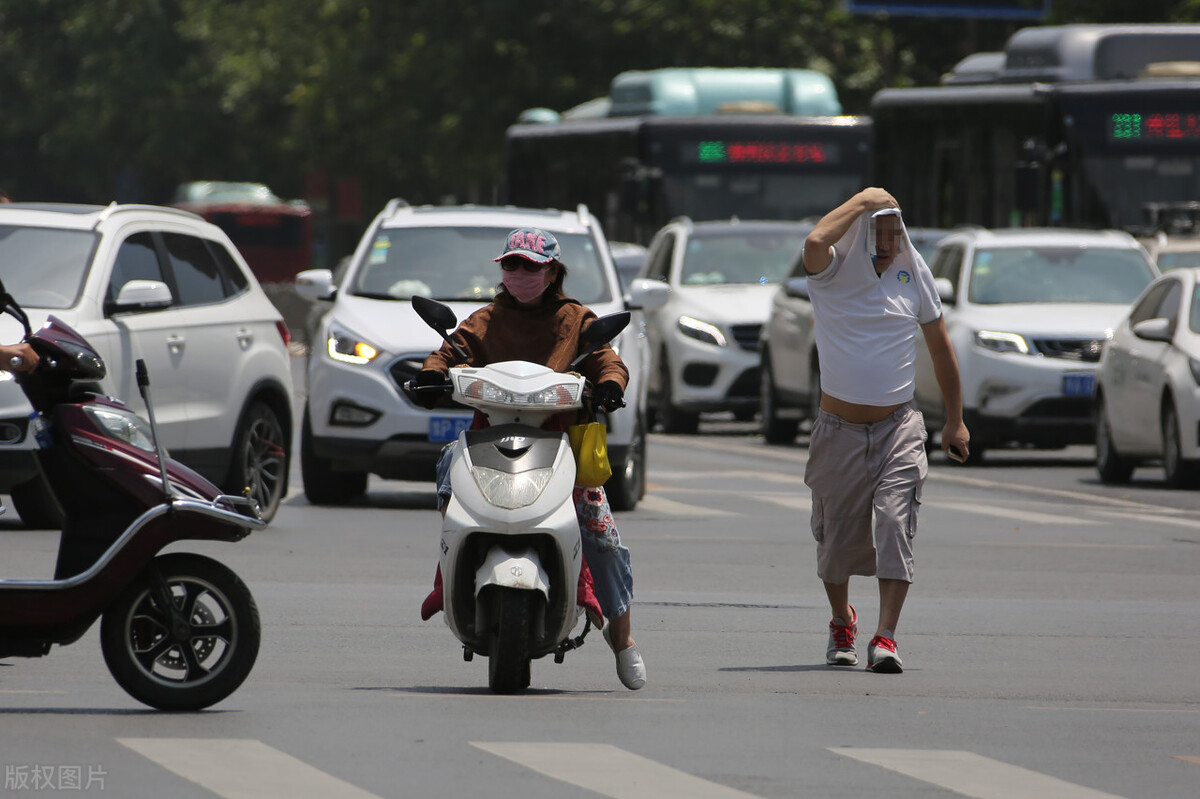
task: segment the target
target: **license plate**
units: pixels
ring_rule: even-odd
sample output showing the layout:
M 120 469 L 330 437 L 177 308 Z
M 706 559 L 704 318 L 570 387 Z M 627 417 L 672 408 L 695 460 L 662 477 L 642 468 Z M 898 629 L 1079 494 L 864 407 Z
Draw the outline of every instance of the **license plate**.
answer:
M 469 428 L 473 417 L 466 416 L 444 417 L 440 416 L 429 419 L 428 438 L 430 442 L 446 442 L 457 440 L 460 432 Z
M 1094 392 L 1095 377 L 1093 373 L 1066 373 L 1062 378 L 1063 394 L 1067 396 L 1091 396 Z

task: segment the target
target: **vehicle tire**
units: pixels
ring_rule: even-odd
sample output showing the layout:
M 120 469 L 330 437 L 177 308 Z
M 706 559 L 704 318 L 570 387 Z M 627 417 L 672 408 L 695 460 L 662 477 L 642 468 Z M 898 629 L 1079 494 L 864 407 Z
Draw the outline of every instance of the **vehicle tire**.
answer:
M 614 473 L 604 486 L 611 509 L 615 511 L 633 511 L 645 493 L 646 459 L 647 445 L 645 431 L 646 427 L 640 416 L 635 423 L 634 432 L 623 464 L 614 464 Z
M 305 496 L 312 505 L 344 506 L 366 491 L 368 479 L 367 472 L 338 471 L 333 469 L 331 459 L 318 456 L 314 451 L 313 437 L 309 415 L 306 408 L 302 423 L 301 442 L 301 472 Z
M 529 653 L 533 605 L 533 593 L 528 590 L 503 587 L 497 587 L 496 592 L 496 604 L 495 627 L 492 632 L 488 659 L 489 669 L 489 686 L 494 693 L 509 694 L 524 690 L 530 683 L 530 657 Z
M 1162 419 L 1163 459 L 1164 472 L 1167 484 L 1173 488 L 1185 489 L 1195 487 L 1198 474 L 1197 463 L 1183 460 L 1178 414 L 1172 402 L 1168 400 L 1164 408 Z
M 10 495 L 14 508 L 27 527 L 34 529 L 61 529 L 64 521 L 64 514 L 45 479 L 39 473 L 25 482 L 12 487 Z
M 768 353 L 764 352 L 761 363 L 760 374 L 760 410 L 762 434 L 766 443 L 775 445 L 792 444 L 797 434 L 800 420 L 779 418 L 778 414 L 779 410 Z
M 101 623 L 101 646 L 105 661 L 116 682 L 135 699 L 160 710 L 197 710 L 213 705 L 230 695 L 246 679 L 256 660 L 262 636 L 258 610 L 249 589 L 237 575 L 221 563 L 194 553 L 174 553 L 156 557 L 153 562 L 165 582 L 175 603 L 187 614 L 185 629 L 175 632 L 145 573 L 136 578 L 104 612 Z
M 228 493 L 248 496 L 258 502 L 262 519 L 268 521 L 273 519 L 287 490 L 287 479 L 289 464 L 288 441 L 275 411 L 264 402 L 256 401 L 250 405 L 236 434 L 230 471 L 225 488 Z
M 1119 454 L 1112 440 L 1111 429 L 1108 422 L 1103 395 L 1099 395 L 1096 401 L 1094 425 L 1095 434 L 1096 466 L 1100 478 L 1104 483 L 1117 484 L 1129 482 L 1135 467 L 1134 463 Z
M 698 431 L 699 413 L 689 412 L 674 406 L 670 367 L 665 355 L 661 358 L 661 381 L 657 415 L 658 421 L 664 433 L 671 434 L 694 434 Z

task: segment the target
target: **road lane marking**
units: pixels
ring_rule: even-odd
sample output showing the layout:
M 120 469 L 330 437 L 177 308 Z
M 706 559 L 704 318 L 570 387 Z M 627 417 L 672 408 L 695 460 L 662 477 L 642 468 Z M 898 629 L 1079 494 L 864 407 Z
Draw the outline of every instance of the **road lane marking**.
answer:
M 1177 714 L 1195 714 L 1200 713 L 1200 709 L 1180 708 L 1129 708 L 1107 707 L 1063 707 L 1041 706 L 1026 706 L 1021 709 L 1030 710 L 1072 712 L 1107 712 L 1130 713 Z
M 1094 510 L 1096 514 L 1140 525 L 1144 525 L 1148 518 L 1158 523 L 1183 527 L 1194 530 L 1200 529 L 1200 521 L 1184 518 L 1174 517 L 1160 513 L 1148 517 L 1146 514 L 1136 514 L 1118 511 Z
M 159 765 L 225 799 L 327 799 L 334 796 L 340 799 L 381 799 L 375 795 L 317 769 L 295 758 L 254 739 L 116 738 L 118 742 Z
M 726 517 L 736 515 L 731 512 L 675 501 L 653 494 L 648 493 L 638 504 L 636 510 L 673 516 L 696 517 L 702 516 L 707 517 Z
M 893 771 L 977 799 L 1009 799 L 1020 796 L 1024 799 L 1121 799 L 1119 797 L 965 751 L 947 750 L 862 749 L 850 747 L 838 747 L 829 751 Z
M 923 506 L 1013 520 L 1036 524 L 1061 525 L 1078 525 L 1097 524 L 1094 520 L 1026 510 L 989 505 L 972 502 L 936 500 L 922 502 Z
M 609 745 L 586 743 L 495 743 L 471 742 L 472 746 L 518 764 L 554 779 L 615 799 L 757 799 L 754 795 L 704 780 L 678 770 Z

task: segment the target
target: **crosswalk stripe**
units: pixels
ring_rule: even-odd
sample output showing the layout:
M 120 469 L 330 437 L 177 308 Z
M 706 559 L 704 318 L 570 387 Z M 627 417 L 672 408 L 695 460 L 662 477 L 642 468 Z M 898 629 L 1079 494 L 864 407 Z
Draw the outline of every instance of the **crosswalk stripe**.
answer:
M 736 515 L 727 511 L 675 501 L 655 494 L 648 493 L 639 502 L 636 510 L 664 514 L 672 516 L 696 517 L 700 516 L 709 517 L 724 517 Z
M 254 739 L 175 739 L 117 738 L 119 743 L 169 770 L 225 799 L 327 799 L 335 796 L 339 799 L 380 799 L 376 795 L 360 789 Z
M 924 501 L 923 506 L 1021 521 L 1034 524 L 1069 525 L 1097 524 L 1096 520 L 1089 520 L 1081 517 L 1042 513 L 1034 511 L 1003 507 L 963 501 L 939 501 Z
M 705 780 L 610 745 L 587 743 L 493 743 L 471 742 L 474 747 L 519 764 L 549 777 L 615 799 L 757 799 L 753 795 Z
M 1121 799 L 1119 797 L 965 751 L 942 750 L 866 749 L 843 747 L 829 750 L 841 755 L 890 770 L 977 799 L 1010 799 L 1017 796 L 1027 799 Z

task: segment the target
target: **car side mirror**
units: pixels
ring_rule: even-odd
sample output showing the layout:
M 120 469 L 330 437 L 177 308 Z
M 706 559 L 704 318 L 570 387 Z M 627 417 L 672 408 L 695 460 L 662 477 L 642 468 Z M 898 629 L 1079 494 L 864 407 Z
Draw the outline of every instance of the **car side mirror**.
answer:
M 311 300 L 328 300 L 333 299 L 337 288 L 333 281 L 333 272 L 328 269 L 311 269 L 299 272 L 294 279 L 294 284 L 298 294 Z
M 1135 323 L 1131 328 L 1134 335 L 1143 340 L 1170 343 L 1173 337 L 1173 332 L 1171 328 L 1171 320 L 1159 317 L 1145 320 Z
M 169 287 L 163 281 L 145 280 L 138 279 L 126 282 L 121 288 L 115 301 L 109 303 L 107 309 L 109 313 L 119 313 L 158 309 L 168 307 L 173 303 L 173 297 Z
M 935 289 L 941 302 L 947 305 L 954 305 L 956 302 L 956 292 L 954 287 L 950 280 L 946 278 L 936 278 L 934 282 Z
M 807 283 L 809 280 L 805 277 L 792 277 L 786 279 L 783 284 L 783 290 L 786 296 L 807 300 L 811 299 Z
M 662 281 L 644 278 L 638 278 L 630 281 L 628 292 L 629 299 L 627 304 L 630 309 L 654 310 L 662 307 L 668 301 L 671 291 L 670 286 Z

